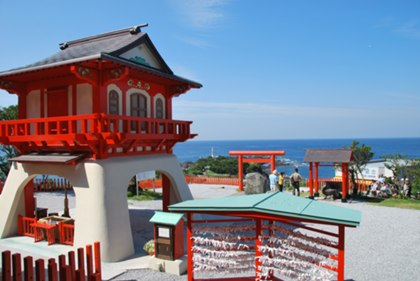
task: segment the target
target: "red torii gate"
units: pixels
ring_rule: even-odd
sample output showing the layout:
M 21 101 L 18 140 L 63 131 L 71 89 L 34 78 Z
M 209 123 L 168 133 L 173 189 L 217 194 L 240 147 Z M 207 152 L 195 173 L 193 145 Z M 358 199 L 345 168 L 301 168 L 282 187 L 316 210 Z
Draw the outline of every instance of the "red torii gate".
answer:
M 321 164 L 321 166 L 332 166 L 336 164 L 341 164 L 342 172 L 342 202 L 346 202 L 349 188 L 349 179 L 348 175 L 349 169 L 349 164 L 353 159 L 352 149 L 308 149 L 305 154 L 304 161 L 305 162 L 309 163 L 309 178 L 308 182 L 309 184 L 310 198 L 314 199 L 314 191 L 313 193 L 314 181 L 315 183 L 315 196 L 319 196 L 318 169 L 320 165 L 320 162 L 329 163 L 334 163 L 332 164 Z M 313 173 L 313 167 L 315 167 L 315 178 L 314 180 Z
M 239 190 L 243 192 L 243 163 L 270 163 L 271 167 L 270 171 L 274 170 L 276 166 L 276 161 L 275 156 L 281 156 L 285 155 L 285 150 L 280 150 L 278 151 L 229 151 L 229 155 L 234 156 L 238 156 L 238 168 Z M 269 158 L 263 158 L 263 156 L 269 156 Z M 248 158 L 252 156 L 253 157 L 257 156 L 257 158 Z

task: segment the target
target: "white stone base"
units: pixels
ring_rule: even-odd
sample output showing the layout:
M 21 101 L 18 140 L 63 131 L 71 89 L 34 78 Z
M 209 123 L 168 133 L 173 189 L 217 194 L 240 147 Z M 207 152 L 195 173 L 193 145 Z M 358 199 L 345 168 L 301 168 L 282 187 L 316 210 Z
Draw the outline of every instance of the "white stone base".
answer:
M 181 258 L 173 261 L 165 260 L 154 257 L 149 260 L 149 268 L 156 271 L 165 272 L 171 274 L 177 275 L 179 276 L 187 272 L 187 264 L 186 255 Z
M 13 163 L 0 198 L 0 239 L 17 234 L 17 216 L 25 214 L 25 207 L 23 190 L 25 185 L 37 175 L 44 174 L 56 175 L 67 178 L 73 185 L 76 199 L 75 235 L 74 242 L 76 247 L 83 247 L 88 244 L 92 244 L 96 241 L 101 242 L 101 249 L 102 261 L 113 262 L 120 261 L 134 254 L 134 248 L 127 203 L 127 186 L 131 177 L 140 172 L 153 171 L 159 171 L 167 176 L 170 182 L 170 204 L 192 199 L 191 193 L 186 182 L 179 163 L 174 155 L 167 154 L 121 157 L 116 157 L 97 161 L 89 159 L 80 162 L 76 165 L 33 163 Z

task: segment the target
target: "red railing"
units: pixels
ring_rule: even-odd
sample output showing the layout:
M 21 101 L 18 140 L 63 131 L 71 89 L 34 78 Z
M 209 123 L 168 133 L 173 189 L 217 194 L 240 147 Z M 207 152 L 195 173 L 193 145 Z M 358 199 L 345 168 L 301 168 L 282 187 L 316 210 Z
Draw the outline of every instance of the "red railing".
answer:
M 0 143 L 7 145 L 13 145 L 22 153 L 50 150 L 57 151 L 84 151 L 91 152 L 96 158 L 105 158 L 112 154 L 137 154 L 167 152 L 179 141 L 184 141 L 195 136 L 190 133 L 190 126 L 192 122 L 162 119 L 100 114 L 81 115 L 30 119 L 0 121 Z
M 2 192 L 4 184 L 3 180 L 0 179 L 0 195 Z
M 83 248 L 78 248 L 77 253 L 77 270 L 76 267 L 76 261 L 75 252 L 73 251 L 68 252 L 67 263 L 65 254 L 58 257 L 58 264 L 55 258 L 48 259 L 47 270 L 45 268 L 45 259 L 37 259 L 35 262 L 35 269 L 34 266 L 34 259 L 32 256 L 28 256 L 23 259 L 23 269 L 22 265 L 21 253 L 16 253 L 12 255 L 10 251 L 2 251 L 2 281 L 23 280 L 27 281 L 31 280 L 35 280 L 66 281 L 83 281 L 87 280 L 92 281 L 100 281 L 102 276 L 101 267 L 100 242 L 95 242 L 92 249 L 92 245 L 86 245 L 86 256 Z
M 185 176 L 186 182 L 189 184 L 205 184 L 226 185 L 238 185 L 238 178 L 216 177 L 194 176 Z M 162 180 L 160 179 L 151 180 L 153 179 L 147 179 L 149 180 L 143 180 L 139 181 L 139 187 L 143 188 L 144 189 L 150 189 L 154 187 L 157 188 L 162 188 Z
M 20 215 L 18 215 L 18 234 L 24 236 L 35 237 L 35 230 L 33 226 L 30 226 L 36 222 L 36 218 L 24 217 Z
M 74 225 L 70 224 L 63 223 L 59 223 L 59 236 L 60 242 L 61 244 L 72 245 L 74 244 Z

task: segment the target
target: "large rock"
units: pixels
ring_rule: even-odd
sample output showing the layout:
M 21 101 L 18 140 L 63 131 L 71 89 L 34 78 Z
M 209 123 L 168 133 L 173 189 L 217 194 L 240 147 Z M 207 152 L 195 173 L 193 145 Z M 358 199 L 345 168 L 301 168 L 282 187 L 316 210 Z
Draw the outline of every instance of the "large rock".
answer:
M 263 193 L 269 190 L 269 186 L 268 177 L 265 175 L 259 173 L 253 172 L 255 173 L 248 173 L 245 177 L 246 182 L 245 189 L 245 194 L 258 194 Z

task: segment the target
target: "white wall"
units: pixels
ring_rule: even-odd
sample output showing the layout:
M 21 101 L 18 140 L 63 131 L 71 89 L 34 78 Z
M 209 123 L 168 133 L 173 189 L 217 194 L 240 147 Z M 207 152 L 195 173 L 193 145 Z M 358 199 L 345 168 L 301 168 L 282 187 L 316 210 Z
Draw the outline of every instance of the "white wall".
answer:
M 41 91 L 39 90 L 34 90 L 30 92 L 29 93 L 26 98 L 26 114 L 27 118 L 40 118 L 41 116 Z

